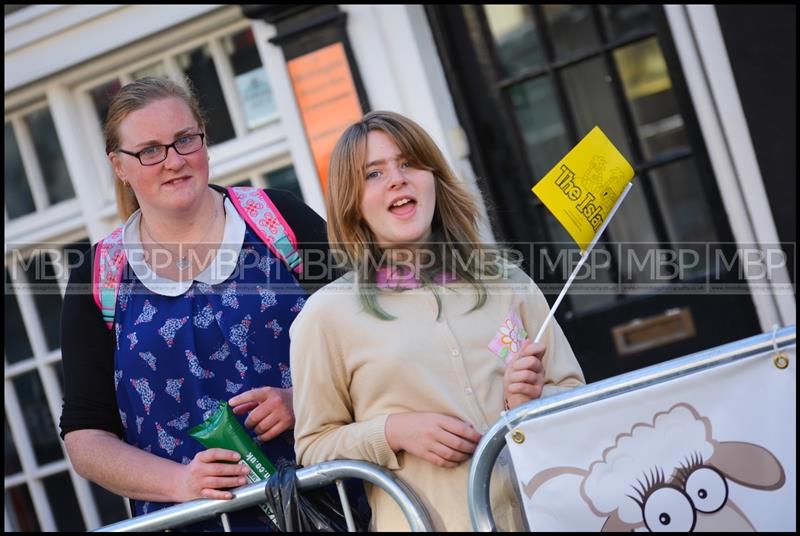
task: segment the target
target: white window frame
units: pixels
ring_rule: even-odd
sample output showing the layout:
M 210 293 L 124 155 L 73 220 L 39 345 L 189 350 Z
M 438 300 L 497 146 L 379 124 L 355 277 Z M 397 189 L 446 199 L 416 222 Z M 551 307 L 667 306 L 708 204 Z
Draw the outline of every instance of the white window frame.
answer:
M 34 212 L 16 217 L 10 220 L 6 217 L 6 223 L 14 222 L 45 212 L 48 208 L 58 206 L 65 203 L 74 202 L 75 197 L 54 203 L 50 203 L 41 167 L 29 129 L 24 118 L 33 113 L 47 109 L 52 119 L 52 112 L 47 101 L 41 100 L 34 104 L 15 111 L 6 115 L 5 122 L 11 124 L 13 129 L 24 170 L 27 178 L 28 186 L 32 196 L 35 208 Z M 58 140 L 59 146 L 61 146 L 60 140 Z M 6 180 L 11 179 L 6 176 Z
M 249 28 L 254 34 L 254 38 L 258 41 L 258 35 L 250 22 L 245 19 L 228 24 L 216 30 L 195 38 L 186 40 L 162 53 L 131 62 L 119 69 L 76 85 L 71 91 L 80 108 L 83 127 L 93 144 L 92 157 L 102 179 L 107 205 L 113 202 L 113 176 L 103 149 L 104 145 L 99 119 L 89 93 L 91 89 L 115 80 L 124 84 L 133 80 L 131 73 L 157 63 L 163 65 L 171 78 L 182 84 L 183 73 L 175 60 L 179 55 L 204 46 L 209 47 L 230 118 L 234 128 L 235 138 L 213 145 L 209 150 L 212 166 L 212 181 L 225 180 L 231 172 L 240 175 L 242 171 L 257 162 L 263 163 L 290 152 L 280 115 L 281 105 L 276 106 L 276 113 L 252 130 L 248 130 L 241 102 L 235 84 L 229 57 L 222 44 L 222 39 Z M 263 68 L 267 69 L 272 84 L 272 76 L 259 46 L 258 50 Z M 103 210 L 103 216 L 109 218 L 114 213 Z M 117 223 L 112 217 L 109 222 L 112 226 Z M 305 188 L 301 183 L 300 187 L 305 195 Z
M 61 348 L 48 349 L 44 332 L 39 314 L 31 294 L 24 292 L 14 292 L 24 329 L 33 354 L 9 366 L 7 356 L 4 363 L 5 399 L 6 415 L 18 458 L 22 468 L 21 472 L 5 477 L 5 489 L 25 485 L 29 491 L 40 528 L 44 531 L 54 531 L 58 530 L 42 479 L 56 474 L 68 471 L 87 530 L 100 525 L 100 519 L 89 483 L 78 476 L 68 461 L 65 448 L 59 437 L 63 455 L 62 459 L 42 465 L 38 464 L 31 448 L 30 437 L 14 386 L 14 379 L 28 373 L 37 373 L 42 385 L 51 417 L 55 425 L 61 413 L 61 404 L 63 393 L 56 375 L 55 364 L 61 361 Z M 26 259 L 39 252 L 35 246 L 9 251 L 5 257 L 5 267 L 12 275 L 12 284 L 25 284 L 25 275 L 18 263 L 20 257 Z M 70 244 L 87 237 L 85 231 L 78 231 L 57 238 L 53 243 Z M 62 299 L 66 288 L 66 276 L 56 280 Z M 14 530 L 14 517 L 6 514 L 6 531 Z M 65 274 L 62 256 L 60 273 Z M 59 259 L 50 259 L 58 264 Z
M 48 105 L 58 134 L 72 136 L 72 152 L 76 145 L 89 148 L 79 154 L 64 154 L 77 199 L 48 206 L 43 180 L 35 198 L 36 213 L 15 218 L 6 229 L 6 268 L 17 262 L 15 255 L 29 255 L 37 242 L 70 243 L 86 236 L 93 243 L 118 225 L 114 196 L 113 175 L 105 153 L 102 127 L 88 90 L 116 78 L 123 84 L 132 81 L 132 72 L 155 63 L 161 63 L 173 79 L 180 80 L 182 73 L 174 59 L 180 54 L 204 45 L 209 46 L 236 137 L 211 147 L 212 182 L 226 186 L 249 177 L 255 187 L 266 187 L 265 174 L 293 165 L 304 197 L 322 197 L 317 178 L 298 172 L 298 161 L 302 156 L 291 151 L 284 115 L 296 112 L 292 96 L 288 104 L 281 100 L 281 91 L 275 87 L 286 69 L 279 47 L 262 42 L 272 30 L 261 22 L 244 19 L 238 7 L 229 6 L 188 23 L 176 26 L 118 51 L 110 53 L 6 95 L 6 119 L 21 122 L 23 114 Z M 40 527 L 46 531 L 58 530 L 42 479 L 68 469 L 87 531 L 102 525 L 90 484 L 76 473 L 66 458 L 39 467 L 30 446 L 30 437 L 13 385 L 14 377 L 37 371 L 55 424 L 61 411 L 62 392 L 58 381 L 56 365 L 61 359 L 60 349 L 49 350 L 33 297 L 22 292 L 16 296 L 22 321 L 31 345 L 31 356 L 4 367 L 7 419 L 23 470 L 5 479 L 6 488 L 24 484 L 29 491 Z M 249 27 L 253 32 L 260 59 L 273 87 L 276 101 L 276 114 L 252 130 L 248 130 L 228 55 L 222 39 Z M 14 516 L 6 509 L 6 530 L 13 530 Z M 65 281 L 57 281 L 63 297 Z M 309 159 L 301 165 L 313 165 Z

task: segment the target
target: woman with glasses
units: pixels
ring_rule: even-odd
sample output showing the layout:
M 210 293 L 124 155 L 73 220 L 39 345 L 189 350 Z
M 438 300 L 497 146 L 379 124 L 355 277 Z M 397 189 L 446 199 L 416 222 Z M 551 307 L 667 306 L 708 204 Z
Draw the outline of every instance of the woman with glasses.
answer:
M 319 262 L 296 274 L 258 232 L 280 227 L 293 234 L 301 254 L 315 247 L 327 256 L 325 221 L 288 192 L 266 190 L 268 201 L 258 194 L 245 204 L 228 190 L 210 185 L 204 118 L 193 95 L 172 81 L 148 77 L 124 86 L 111 102 L 105 126 L 106 151 L 116 177 L 117 205 L 124 225 L 101 243 L 116 235 L 119 249 L 111 261 L 93 247 L 83 266 L 73 270 L 63 305 L 62 340 L 65 392 L 61 429 L 69 456 L 78 473 L 120 495 L 133 499 L 137 515 L 196 498 L 231 499 L 230 489 L 246 484 L 247 465 L 236 464 L 240 455 L 226 449 L 206 449 L 186 433 L 228 401 L 276 467 L 294 460 L 292 434 L 294 420 L 289 362 L 288 329 L 313 286 L 331 281 Z M 258 507 L 231 514 L 233 528 L 264 530 L 270 523 Z M 105 292 L 96 299 L 98 283 L 112 290 L 110 305 Z M 216 520 L 194 528 L 219 530 Z M 118 268 L 102 269 L 119 258 L 125 259 Z M 265 217 L 264 204 L 273 205 Z

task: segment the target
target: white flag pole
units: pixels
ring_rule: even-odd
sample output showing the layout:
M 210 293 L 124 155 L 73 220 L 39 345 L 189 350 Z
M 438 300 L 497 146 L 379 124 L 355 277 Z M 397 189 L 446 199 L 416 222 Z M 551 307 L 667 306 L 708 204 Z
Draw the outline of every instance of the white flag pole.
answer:
M 554 315 L 556 310 L 565 296 L 568 289 L 575 278 L 578 272 L 588 258 L 594 246 L 605 229 L 610 222 L 634 183 L 629 182 L 603 223 L 589 245 L 565 284 L 565 285 L 548 314 L 534 340 L 534 342 L 539 342 L 547 326 Z

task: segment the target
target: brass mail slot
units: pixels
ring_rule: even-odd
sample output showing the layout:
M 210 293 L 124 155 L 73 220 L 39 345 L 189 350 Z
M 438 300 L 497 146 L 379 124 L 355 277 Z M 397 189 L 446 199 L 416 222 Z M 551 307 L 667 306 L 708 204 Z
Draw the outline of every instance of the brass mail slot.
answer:
M 612 328 L 613 337 L 618 355 L 625 356 L 696 336 L 696 331 L 691 312 L 689 308 L 676 308 L 669 310 L 662 314 L 642 319 L 637 319 L 623 325 L 617 326 Z

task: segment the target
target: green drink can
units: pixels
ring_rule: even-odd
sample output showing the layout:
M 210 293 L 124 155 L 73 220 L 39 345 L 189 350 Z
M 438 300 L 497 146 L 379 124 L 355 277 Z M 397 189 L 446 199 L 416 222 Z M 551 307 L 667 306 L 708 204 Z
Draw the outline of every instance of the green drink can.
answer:
M 187 433 L 207 448 L 221 448 L 238 452 L 242 458 L 236 463 L 247 465 L 251 470 L 246 476 L 248 482 L 252 483 L 268 479 L 276 470 L 273 464 L 251 437 L 236 418 L 227 402 L 220 401 L 219 407 L 210 415 L 206 421 L 190 429 Z M 260 508 L 276 523 L 275 516 L 266 504 L 260 504 Z

